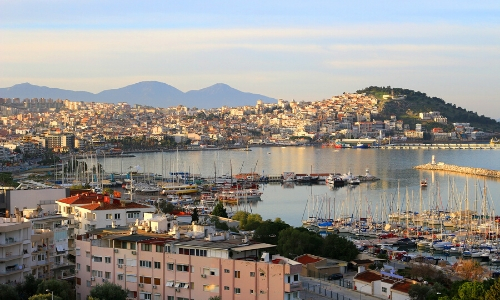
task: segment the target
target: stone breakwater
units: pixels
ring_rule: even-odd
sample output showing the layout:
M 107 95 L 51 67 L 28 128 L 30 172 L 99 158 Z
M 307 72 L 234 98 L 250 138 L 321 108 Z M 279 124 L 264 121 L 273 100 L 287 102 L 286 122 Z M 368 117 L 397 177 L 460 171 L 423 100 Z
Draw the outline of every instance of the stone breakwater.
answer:
M 420 165 L 413 167 L 416 169 L 427 170 L 452 172 L 466 174 L 470 175 L 485 176 L 489 177 L 500 178 L 500 171 L 485 169 L 481 168 L 461 167 L 463 166 L 450 165 L 442 163 L 435 164 L 427 163 L 429 164 Z

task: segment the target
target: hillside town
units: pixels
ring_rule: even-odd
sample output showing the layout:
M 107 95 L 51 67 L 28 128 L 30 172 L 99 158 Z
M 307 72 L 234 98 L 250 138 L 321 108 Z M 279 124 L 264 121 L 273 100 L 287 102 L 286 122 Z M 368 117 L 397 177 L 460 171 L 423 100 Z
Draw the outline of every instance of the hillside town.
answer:
M 90 103 L 67 100 L 36 98 L 30 99 L 0 98 L 0 136 L 2 140 L 0 155 L 5 162 L 36 156 L 47 149 L 55 152 L 94 151 L 98 149 L 112 151 L 170 148 L 201 149 L 209 147 L 238 147 L 250 145 L 292 145 L 312 143 L 325 143 L 343 138 L 374 138 L 379 143 L 403 141 L 421 141 L 425 138 L 434 141 L 475 141 L 486 137 L 484 132 L 477 130 L 468 123 L 453 123 L 453 130 L 443 131 L 442 126 L 427 130 L 422 124 L 429 123 L 448 125 L 447 118 L 436 111 L 419 113 L 421 122 L 411 126 L 393 115 L 383 120 L 379 115 L 380 100 L 367 94 L 345 93 L 331 98 L 313 102 L 300 102 L 280 100 L 275 103 L 264 103 L 259 99 L 255 106 L 227 107 L 208 109 L 189 108 L 181 105 L 168 108 L 157 108 L 125 103 Z M 385 95 L 384 98 L 394 101 L 405 99 L 404 95 Z

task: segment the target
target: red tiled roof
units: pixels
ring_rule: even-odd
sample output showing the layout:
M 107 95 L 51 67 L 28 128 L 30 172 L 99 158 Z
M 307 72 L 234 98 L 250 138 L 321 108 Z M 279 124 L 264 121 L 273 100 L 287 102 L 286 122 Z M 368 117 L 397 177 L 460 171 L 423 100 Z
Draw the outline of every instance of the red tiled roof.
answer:
M 133 202 L 131 202 L 125 203 L 125 207 L 124 207 L 119 203 L 113 203 L 101 202 L 99 203 L 95 203 L 81 206 L 81 208 L 91 210 L 108 210 L 125 209 L 138 208 L 136 209 L 143 208 L 149 208 L 150 206 L 145 205 Z
M 392 286 L 392 289 L 400 292 L 407 293 L 409 293 L 408 292 L 410 288 L 414 283 L 411 281 L 405 280 L 404 282 L 400 282 L 396 283 Z
M 314 263 L 323 260 L 323 258 L 316 257 L 308 255 L 309 254 L 305 254 L 295 259 L 298 262 L 304 265 L 306 265 L 310 263 Z
M 83 193 L 85 194 L 81 194 L 73 196 L 72 196 L 58 200 L 56 201 L 58 202 L 72 205 L 79 204 L 89 204 L 93 202 L 94 201 L 103 201 L 104 199 L 104 195 L 100 194 L 90 193 Z
M 377 281 L 382 279 L 382 275 L 373 271 L 369 270 L 366 271 L 361 273 L 358 273 L 354 278 L 355 280 L 359 280 L 365 282 L 370 283 L 374 281 Z

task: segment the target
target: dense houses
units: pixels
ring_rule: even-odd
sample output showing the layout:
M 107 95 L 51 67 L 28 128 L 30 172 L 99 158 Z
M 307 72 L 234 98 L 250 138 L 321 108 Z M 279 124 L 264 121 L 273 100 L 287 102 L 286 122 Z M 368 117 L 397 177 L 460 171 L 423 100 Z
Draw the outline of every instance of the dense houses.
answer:
M 1 148 L 5 150 L 3 161 L 15 159 L 17 154 L 34 155 L 45 149 L 51 149 L 58 153 L 74 150 L 92 150 L 114 146 L 109 141 L 117 142 L 138 137 L 146 137 L 152 145 L 142 145 L 146 147 L 160 146 L 165 136 L 172 137 L 176 143 L 189 143 L 188 147 L 194 148 L 207 145 L 278 144 L 293 144 L 340 138 L 358 138 L 362 137 L 385 138 L 390 132 L 396 139 L 423 139 L 425 134 L 421 123 L 412 128 L 394 116 L 386 120 L 379 118 L 379 102 L 374 96 L 352 93 L 345 93 L 322 101 L 306 102 L 287 101 L 281 99 L 276 103 L 264 103 L 259 99 L 255 106 L 223 107 L 216 109 L 189 108 L 181 105 L 168 108 L 157 108 L 138 105 L 86 102 L 65 100 L 39 99 L 0 98 L 0 137 L 3 141 Z M 437 140 L 470 139 L 481 138 L 483 133 L 475 131 L 468 123 L 456 123 L 454 132 L 429 132 Z M 423 123 L 431 121 L 447 125 L 447 118 L 436 111 L 418 114 Z M 399 95 L 394 97 L 387 95 L 397 101 L 406 97 Z

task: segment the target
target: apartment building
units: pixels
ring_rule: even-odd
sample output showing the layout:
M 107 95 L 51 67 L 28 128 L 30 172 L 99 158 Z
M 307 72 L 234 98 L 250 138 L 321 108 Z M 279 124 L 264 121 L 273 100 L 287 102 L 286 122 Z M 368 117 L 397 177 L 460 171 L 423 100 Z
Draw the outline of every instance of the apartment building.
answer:
M 55 201 L 62 216 L 69 217 L 72 231 L 70 234 L 83 234 L 98 228 L 103 228 L 115 226 L 126 226 L 144 218 L 144 213 L 149 212 L 155 212 L 155 206 L 142 204 L 134 202 L 117 199 L 113 199 L 105 195 L 93 193 L 83 193 L 78 195 L 68 197 Z
M 32 250 L 31 265 L 32 274 L 37 278 L 46 279 L 68 279 L 74 277 L 74 255 L 68 255 L 71 248 L 74 247 L 74 242 L 71 242 L 68 232 L 68 222 L 67 218 L 55 213 L 49 214 L 39 214 L 31 212 L 26 216 L 25 221 L 30 224 L 31 236 L 31 246 Z
M 23 282 L 25 276 L 31 272 L 30 266 L 31 264 L 31 243 L 30 236 L 31 224 L 25 221 L 18 209 L 13 217 L 7 210 L 6 218 L 0 218 L 0 284 L 13 284 Z
M 189 299 L 206 300 L 213 296 L 219 296 L 223 299 L 264 299 L 268 300 L 281 299 L 289 300 L 298 299 L 298 292 L 303 288 L 300 279 L 301 264 L 280 256 L 271 257 L 266 251 L 276 246 L 268 244 L 251 242 L 245 237 L 232 238 L 228 233 L 216 233 L 211 226 L 192 224 L 181 234 L 182 228 L 174 230 L 170 235 L 138 231 L 134 228 L 109 228 L 97 229 L 84 235 L 79 236 L 76 242 L 76 259 L 77 267 L 76 284 L 77 300 L 85 299 L 89 294 L 91 289 L 98 284 L 108 281 L 119 285 L 128 290 L 130 299 L 159 300 L 180 300 Z

